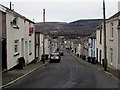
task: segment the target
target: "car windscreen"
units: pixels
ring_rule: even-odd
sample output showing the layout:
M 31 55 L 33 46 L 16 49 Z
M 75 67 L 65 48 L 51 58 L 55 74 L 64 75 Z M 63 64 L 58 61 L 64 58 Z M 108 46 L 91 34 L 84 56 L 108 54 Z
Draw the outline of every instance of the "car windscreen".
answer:
M 59 54 L 51 54 L 51 56 L 59 56 Z

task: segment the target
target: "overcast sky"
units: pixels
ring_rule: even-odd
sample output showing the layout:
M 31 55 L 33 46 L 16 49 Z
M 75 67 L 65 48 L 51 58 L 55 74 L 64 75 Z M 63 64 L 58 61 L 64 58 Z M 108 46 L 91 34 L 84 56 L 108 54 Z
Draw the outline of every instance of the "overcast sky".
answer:
M 103 13 L 102 8 L 103 10 L 102 1 L 103 0 L 0 0 L 0 3 L 8 7 L 9 7 L 9 2 L 11 1 L 14 5 L 14 10 L 24 16 L 31 20 L 35 19 L 33 20 L 36 22 L 42 22 L 43 20 L 43 9 L 46 9 L 46 22 L 71 22 L 76 20 L 85 19 L 99 19 L 103 18 Z M 120 1 L 120 0 L 105 0 L 106 2 L 106 18 L 108 18 L 114 14 L 118 12 L 118 1 Z

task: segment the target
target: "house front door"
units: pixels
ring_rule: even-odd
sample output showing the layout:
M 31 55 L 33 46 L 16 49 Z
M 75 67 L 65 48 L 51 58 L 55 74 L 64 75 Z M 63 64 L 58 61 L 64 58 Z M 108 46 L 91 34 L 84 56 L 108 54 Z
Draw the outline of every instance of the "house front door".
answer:
M 101 61 L 102 57 L 101 59 L 102 55 L 102 51 L 100 49 L 100 63 L 102 63 L 102 59 Z
M 98 47 L 96 50 L 96 57 L 98 63 Z
M 2 53 L 2 71 L 6 70 L 7 68 L 7 57 L 6 44 L 6 40 L 4 38 L 2 41 L 2 45 L 1 43 L 2 47 L 2 51 L 1 49 Z
M 23 58 L 24 56 L 24 38 L 22 38 L 21 41 L 21 54 Z
M 26 40 L 25 45 L 25 54 L 26 64 L 28 64 L 28 42 Z

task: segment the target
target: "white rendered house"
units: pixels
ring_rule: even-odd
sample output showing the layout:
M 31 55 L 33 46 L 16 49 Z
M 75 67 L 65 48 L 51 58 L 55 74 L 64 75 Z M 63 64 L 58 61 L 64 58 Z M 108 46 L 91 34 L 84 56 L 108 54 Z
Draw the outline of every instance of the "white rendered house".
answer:
M 34 43 L 35 39 L 34 38 L 34 24 L 36 24 L 32 21 L 23 16 L 18 13 L 14 11 L 9 9 L 10 8 L 5 7 L 2 5 L 0 5 L 0 6 L 5 8 L 6 9 L 5 12 L 5 16 L 4 18 L 6 23 L 4 23 L 6 27 L 5 30 L 6 31 L 5 36 L 7 36 L 3 39 L 5 39 L 5 43 L 6 53 L 5 53 L 7 58 L 6 59 L 6 63 L 3 64 L 6 64 L 6 68 L 4 69 L 8 70 L 12 68 L 18 64 L 19 63 L 18 60 L 19 58 L 23 57 L 25 61 L 25 65 L 29 63 L 35 59 L 34 46 L 35 46 Z

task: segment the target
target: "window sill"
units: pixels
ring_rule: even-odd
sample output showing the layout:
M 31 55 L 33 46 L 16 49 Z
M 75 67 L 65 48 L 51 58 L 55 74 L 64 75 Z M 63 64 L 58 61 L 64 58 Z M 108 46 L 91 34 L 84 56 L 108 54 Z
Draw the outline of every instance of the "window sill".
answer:
M 113 67 L 113 64 L 111 62 L 109 66 L 112 67 Z
M 113 41 L 113 38 L 110 38 L 110 41 Z
M 29 53 L 30 56 L 32 53 Z
M 15 29 L 19 29 L 19 26 L 15 25 L 13 25 L 14 30 Z
M 14 53 L 14 57 L 19 55 L 21 53 L 16 52 L 18 53 Z

